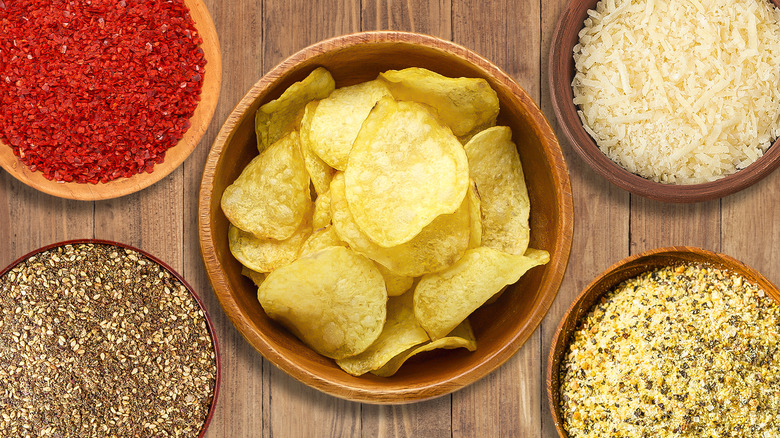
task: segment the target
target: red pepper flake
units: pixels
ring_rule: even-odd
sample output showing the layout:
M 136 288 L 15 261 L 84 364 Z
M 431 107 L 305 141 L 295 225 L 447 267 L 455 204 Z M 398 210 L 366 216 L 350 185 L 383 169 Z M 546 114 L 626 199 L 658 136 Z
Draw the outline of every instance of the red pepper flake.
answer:
M 205 59 L 199 46 L 202 41 L 182 0 L 15 0 L 11 2 L 0 0 L 0 137 L 32 171 L 41 171 L 47 179 L 67 182 L 96 183 L 153 171 L 154 165 L 163 162 L 166 150 L 175 145 L 190 126 L 189 121 L 200 99 Z

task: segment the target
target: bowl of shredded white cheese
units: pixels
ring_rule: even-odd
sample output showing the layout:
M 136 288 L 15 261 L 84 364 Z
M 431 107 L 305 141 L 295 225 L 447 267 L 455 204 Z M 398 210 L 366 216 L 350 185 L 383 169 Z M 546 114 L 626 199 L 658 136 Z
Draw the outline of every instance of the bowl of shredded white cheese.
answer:
M 697 202 L 721 197 L 746 188 L 771 172 L 780 162 L 780 147 L 772 147 L 780 134 L 780 1 L 758 0 L 573 0 L 561 16 L 551 47 L 549 76 L 554 110 L 565 134 L 574 148 L 594 169 L 616 185 L 638 195 L 670 202 Z

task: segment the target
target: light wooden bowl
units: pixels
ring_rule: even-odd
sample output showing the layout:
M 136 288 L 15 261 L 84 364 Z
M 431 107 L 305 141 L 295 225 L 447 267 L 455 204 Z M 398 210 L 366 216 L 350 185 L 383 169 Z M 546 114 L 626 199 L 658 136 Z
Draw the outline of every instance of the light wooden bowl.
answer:
M 666 202 L 683 203 L 701 202 L 726 196 L 746 188 L 768 175 L 780 164 L 780 148 L 777 139 L 763 156 L 746 168 L 715 181 L 701 184 L 684 185 L 658 183 L 629 172 L 602 153 L 595 141 L 584 129 L 573 101 L 573 90 L 571 85 L 575 72 L 573 49 L 579 38 L 578 33 L 583 28 L 588 9 L 595 9 L 598 0 L 572 0 L 560 17 L 552 40 L 549 58 L 549 85 L 554 112 L 565 135 L 574 149 L 586 163 L 610 182 L 627 191 L 647 198 Z M 780 7 L 780 0 L 773 0 L 774 4 Z
M 780 290 L 761 274 L 734 258 L 698 248 L 680 246 L 652 250 L 623 259 L 598 276 L 584 289 L 565 314 L 552 340 L 549 355 L 546 383 L 549 407 L 554 419 L 554 423 L 560 437 L 565 438 L 569 436 L 563 426 L 563 417 L 560 410 L 560 366 L 565 357 L 570 340 L 579 323 L 599 300 L 622 282 L 635 277 L 645 272 L 664 267 L 686 264 L 698 264 L 710 266 L 737 274 L 758 286 L 780 304 Z
M 205 166 L 199 200 L 199 234 L 202 254 L 208 275 L 223 309 L 248 342 L 272 363 L 307 385 L 345 399 L 373 403 L 402 403 L 431 398 L 454 391 L 479 379 L 497 368 L 514 354 L 538 326 L 556 295 L 568 260 L 572 236 L 572 197 L 567 168 L 553 131 L 535 103 L 509 76 L 485 59 L 458 45 L 425 35 L 389 31 L 352 34 L 323 41 L 296 53 L 266 74 L 248 93 L 230 115 L 215 140 Z M 523 163 L 531 200 L 531 246 L 551 252 L 551 263 L 534 270 L 510 287 L 497 303 L 481 308 L 470 318 L 479 343 L 476 352 L 470 353 L 462 349 L 436 352 L 411 360 L 392 378 L 370 376 L 354 377 L 340 370 L 333 361 L 314 352 L 281 326 L 268 318 L 256 298 L 257 288 L 241 274 L 241 266 L 231 255 L 227 241 L 228 222 L 220 207 L 221 194 L 257 153 L 253 116 L 260 105 L 276 98 L 291 84 L 304 78 L 317 66 L 323 66 L 331 72 L 339 87 L 374 79 L 382 71 L 413 66 L 424 67 L 449 76 L 484 77 L 498 94 L 501 107 L 498 123 L 510 126 Z
M 0 166 L 21 182 L 42 192 L 63 198 L 87 201 L 102 200 L 115 198 L 139 191 L 161 180 L 182 164 L 195 148 L 206 131 L 216 108 L 220 92 L 222 71 L 221 54 L 217 33 L 208 10 L 202 0 L 184 0 L 203 41 L 201 45 L 206 61 L 205 71 L 201 93 L 201 99 L 190 119 L 190 127 L 176 145 L 167 150 L 163 162 L 155 165 L 152 173 L 140 173 L 128 178 L 121 178 L 105 183 L 91 184 L 70 182 L 70 183 L 47 180 L 40 171 L 33 172 L 15 156 L 11 147 L 0 141 Z
M 126 244 L 107 240 L 97 239 L 77 239 L 50 244 L 32 251 L 16 260 L 0 271 L 0 278 L 17 266 L 31 257 L 44 252 L 67 245 L 89 244 L 113 246 L 131 250 L 141 254 L 153 262 L 159 265 L 166 270 L 185 286 L 189 293 L 193 297 L 203 314 L 206 323 L 206 327 L 213 344 L 216 366 L 216 371 L 214 391 L 208 412 L 203 424 L 198 435 L 198 438 L 204 437 L 215 412 L 218 398 L 221 380 L 221 362 L 217 338 L 213 324 L 206 308 L 198 295 L 191 286 L 182 276 L 163 261 L 145 251 Z

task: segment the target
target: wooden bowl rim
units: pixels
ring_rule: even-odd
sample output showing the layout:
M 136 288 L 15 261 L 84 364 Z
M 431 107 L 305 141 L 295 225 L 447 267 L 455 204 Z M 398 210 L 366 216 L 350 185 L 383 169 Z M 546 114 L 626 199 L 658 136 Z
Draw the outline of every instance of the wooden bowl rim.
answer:
M 205 163 L 199 197 L 199 233 L 201 252 L 208 276 L 218 299 L 230 320 L 250 345 L 276 366 L 304 384 L 328 394 L 351 401 L 379 404 L 402 404 L 433 398 L 450 393 L 476 381 L 493 371 L 513 356 L 538 327 L 553 301 L 561 284 L 570 253 L 573 233 L 573 200 L 568 170 L 558 141 L 549 123 L 537 105 L 511 77 L 489 61 L 472 51 L 454 43 L 424 34 L 398 31 L 368 31 L 339 36 L 321 41 L 305 48 L 292 55 L 265 74 L 247 93 L 226 120 L 216 138 Z M 230 296 L 221 286 L 228 290 L 226 277 L 218 263 L 210 263 L 206 254 L 217 254 L 212 244 L 213 236 L 209 226 L 210 206 L 212 200 L 211 185 L 225 145 L 230 141 L 242 117 L 237 108 L 246 107 L 277 84 L 287 71 L 299 64 L 330 52 L 345 49 L 362 44 L 406 44 L 420 46 L 456 56 L 489 75 L 509 89 L 525 105 L 527 110 L 541 116 L 542 123 L 532 125 L 549 156 L 553 181 L 561 194 L 561 203 L 557 206 L 562 232 L 558 238 L 556 251 L 546 267 L 551 273 L 545 286 L 547 292 L 529 317 L 527 324 L 519 329 L 507 343 L 490 354 L 480 363 L 448 378 L 413 387 L 372 388 L 369 381 L 364 385 L 347 385 L 331 382 L 325 377 L 297 364 L 275 348 L 268 335 L 254 330 L 249 320 L 234 303 Z
M 573 101 L 572 78 L 566 74 L 569 65 L 573 65 L 573 48 L 577 41 L 572 44 L 564 44 L 564 32 L 573 28 L 582 29 L 585 23 L 575 19 L 574 12 L 583 3 L 592 4 L 594 8 L 598 0 L 571 0 L 560 16 L 553 35 L 548 61 L 548 83 L 554 113 L 565 136 L 579 156 L 595 171 L 613 184 L 631 193 L 653 200 L 674 203 L 696 203 L 724 197 L 742 190 L 754 184 L 774 171 L 780 163 L 780 138 L 776 139 L 760 158 L 745 168 L 715 181 L 697 184 L 666 184 L 653 181 L 630 172 L 607 157 L 598 147 L 594 140 L 583 127 Z M 771 0 L 775 5 L 780 7 L 780 0 Z
M 153 262 L 161 266 L 182 283 L 196 302 L 203 314 L 206 321 L 207 330 L 212 340 L 212 344 L 214 349 L 216 370 L 214 390 L 207 416 L 202 426 L 198 435 L 199 438 L 204 437 L 212 419 L 216 409 L 220 386 L 221 378 L 221 362 L 218 343 L 215 329 L 208 312 L 203 302 L 190 284 L 175 270 L 160 259 L 146 251 L 124 243 L 109 240 L 88 238 L 90 239 L 75 239 L 49 244 L 34 250 L 16 259 L 0 271 L 0 279 L 4 276 L 11 270 L 21 263 L 34 256 L 53 249 L 69 245 L 91 244 L 112 246 L 131 250 L 141 254 Z
M 628 265 L 636 265 L 660 257 L 667 257 L 677 259 L 680 264 L 692 263 L 681 256 L 686 254 L 698 256 L 708 260 L 704 265 L 711 266 L 737 274 L 758 285 L 780 306 L 780 289 L 762 274 L 744 263 L 730 256 L 701 248 L 685 246 L 669 246 L 645 251 L 625 258 L 614 264 L 598 275 L 585 287 L 571 304 L 561 319 L 553 336 L 548 355 L 546 375 L 547 401 L 557 431 L 561 438 L 570 438 L 564 428 L 559 406 L 554 403 L 554 393 L 558 391 L 553 385 L 554 372 L 558 374 L 561 364 L 555 359 L 564 353 L 557 354 L 559 345 L 564 349 L 568 348 L 570 333 L 564 333 L 565 328 L 571 319 L 575 317 L 574 312 L 584 300 L 592 298 L 596 300 L 602 296 L 607 294 L 623 281 L 633 278 L 642 273 L 661 267 L 659 263 L 649 263 L 631 275 L 620 280 L 616 280 L 614 285 L 597 294 L 592 291 L 615 272 Z M 578 320 L 592 309 L 592 306 L 576 316 Z M 670 262 L 663 266 L 672 266 L 676 262 Z
M 202 0 L 184 0 L 195 25 L 203 41 L 200 45 L 207 63 L 205 69 L 199 102 L 190 120 L 192 124 L 179 141 L 167 151 L 163 162 L 155 165 L 152 173 L 139 173 L 127 178 L 120 178 L 104 183 L 95 184 L 46 180 L 40 171 L 33 172 L 19 160 L 10 146 L 0 141 L 0 166 L 16 179 L 30 187 L 47 194 L 67 199 L 86 201 L 106 200 L 121 197 L 141 190 L 150 186 L 164 178 L 180 166 L 196 148 L 206 131 L 215 112 L 220 92 L 222 77 L 221 51 L 215 26 L 207 8 Z

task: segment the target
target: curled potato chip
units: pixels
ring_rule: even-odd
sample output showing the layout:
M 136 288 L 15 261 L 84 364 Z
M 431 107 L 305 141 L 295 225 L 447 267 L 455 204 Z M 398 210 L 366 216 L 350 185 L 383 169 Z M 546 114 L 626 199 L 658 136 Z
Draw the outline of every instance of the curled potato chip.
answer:
M 314 205 L 313 222 L 313 228 L 316 230 L 325 227 L 330 224 L 332 219 L 331 206 L 331 196 L 329 190 L 319 195 L 315 201 Z
M 416 320 L 413 309 L 413 293 L 408 293 L 403 295 L 389 298 L 387 304 L 387 317 L 382 331 L 378 338 L 364 351 L 358 355 L 335 361 L 347 373 L 358 376 L 373 370 L 379 369 L 394 357 L 412 347 L 429 341 L 429 337 Z
M 347 244 L 340 239 L 331 225 L 314 231 L 304 243 L 300 251 L 300 257 L 313 253 L 325 248 L 335 246 L 346 246 Z
M 482 236 L 481 200 L 474 182 L 470 181 L 469 191 L 467 195 L 468 196 L 470 220 L 470 238 L 468 248 L 476 248 L 481 246 Z
M 363 233 L 354 220 L 346 199 L 343 173 L 336 173 L 331 184 L 331 206 L 334 227 L 340 238 L 356 251 L 383 265 L 397 275 L 415 277 L 428 273 L 442 270 L 454 263 L 461 256 L 468 246 L 470 233 L 470 220 L 468 202 L 464 201 L 454 213 L 438 217 L 411 240 L 395 247 L 388 248 L 375 244 Z
M 470 135 L 494 124 L 499 111 L 499 102 L 497 94 L 490 86 L 486 80 L 479 78 L 449 78 L 423 68 L 412 67 L 401 70 L 392 70 L 381 73 L 380 77 L 388 82 L 391 92 L 396 99 L 416 101 L 434 107 L 438 112 L 439 116 L 457 137 Z
M 307 103 L 313 100 L 326 98 L 335 88 L 335 82 L 330 74 L 326 69 L 319 67 L 313 71 L 303 80 L 295 83 L 285 90 L 280 97 L 261 106 L 256 113 L 255 120 L 255 127 L 258 145 L 258 149 L 261 153 L 269 146 L 289 132 L 297 129 L 296 122 Z
M 511 138 L 512 134 L 509 127 L 497 126 L 485 130 L 477 134 L 465 146 L 472 177 L 476 184 L 481 200 L 482 222 L 482 245 L 511 254 L 523 254 L 528 247 L 530 236 L 529 220 L 530 202 L 521 163 L 516 147 Z
M 312 143 L 310 139 L 308 127 L 311 123 L 314 112 L 320 101 L 313 101 L 306 105 L 301 123 L 301 128 L 299 132 L 301 143 L 301 150 L 305 165 L 315 189 L 316 192 L 319 196 L 327 191 L 334 172 L 335 171 L 312 150 Z
M 468 187 L 469 172 L 467 159 L 463 147 L 447 128 L 442 126 L 428 107 L 414 102 L 397 102 L 388 97 L 379 101 L 366 119 L 353 145 L 345 175 L 345 193 L 355 221 L 363 232 L 374 242 L 383 247 L 392 247 L 409 241 L 439 215 L 453 213 L 462 204 Z
M 486 247 L 467 250 L 462 258 L 449 268 L 441 272 L 424 276 L 415 288 L 415 315 L 431 338 L 435 340 L 445 336 L 479 307 L 505 286 L 516 282 L 528 269 L 549 262 L 549 255 L 546 251 L 531 249 L 524 255 L 512 255 Z
M 251 279 L 255 285 L 259 287 L 265 279 L 266 273 L 260 272 L 255 271 L 243 265 L 241 274 Z
M 297 258 L 300 250 L 312 232 L 311 221 L 307 218 L 301 224 L 298 230 L 289 238 L 281 241 L 267 238 L 259 238 L 252 234 L 241 230 L 231 224 L 228 231 L 228 239 L 231 252 L 240 263 L 254 271 L 261 272 L 270 272 L 280 267 L 290 263 Z
M 414 277 L 403 276 L 396 274 L 385 267 L 381 263 L 376 263 L 377 267 L 385 280 L 387 295 L 393 297 L 402 295 L 411 288 L 414 282 Z
M 297 132 L 292 132 L 275 143 L 248 164 L 237 179 L 225 189 L 221 201 L 223 211 L 230 222 L 242 230 L 253 234 L 259 238 L 269 238 L 277 240 L 284 240 L 290 238 L 302 222 L 311 204 L 309 180 L 301 155 Z
M 374 80 L 351 86 L 339 88 L 312 108 L 312 117 L 306 123 L 302 123 L 301 131 L 306 134 L 312 150 L 326 163 L 336 169 L 342 170 L 346 168 L 352 146 L 364 121 L 373 107 L 382 97 L 391 95 L 384 81 Z
M 433 341 L 429 341 L 417 346 L 412 347 L 404 352 L 397 355 L 380 368 L 369 372 L 381 377 L 389 377 L 396 373 L 401 366 L 409 359 L 413 356 L 423 352 L 441 348 L 446 349 L 465 348 L 471 351 L 476 350 L 476 339 L 468 319 L 466 319 L 445 337 Z
M 270 273 L 258 290 L 258 300 L 269 317 L 285 325 L 306 344 L 319 353 L 330 358 L 340 359 L 358 354 L 367 349 L 380 335 L 385 321 L 387 297 L 382 276 L 371 261 L 345 247 L 329 247 L 301 258 Z

